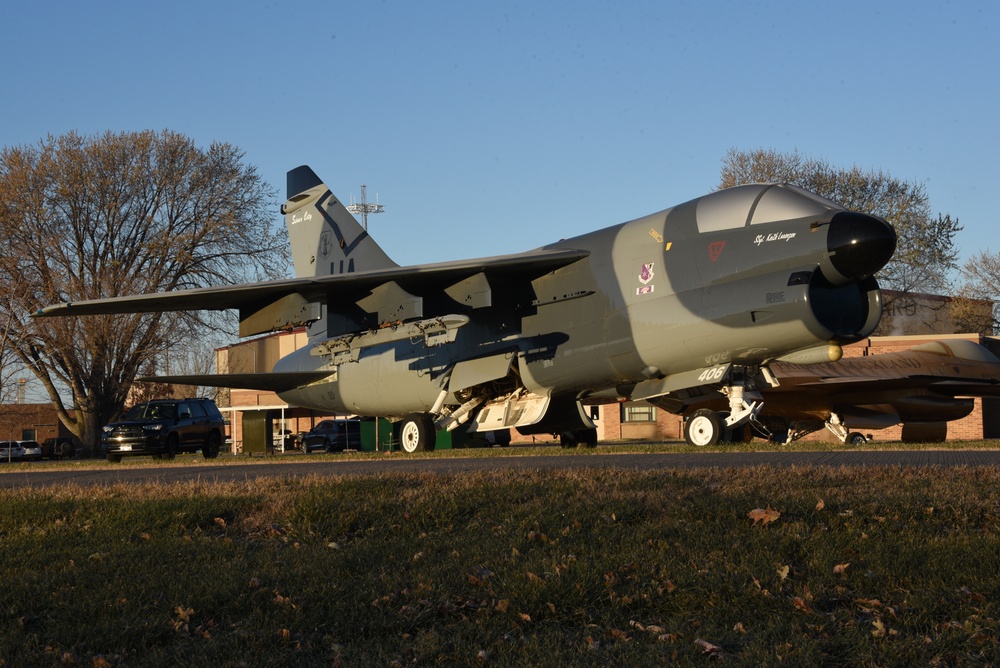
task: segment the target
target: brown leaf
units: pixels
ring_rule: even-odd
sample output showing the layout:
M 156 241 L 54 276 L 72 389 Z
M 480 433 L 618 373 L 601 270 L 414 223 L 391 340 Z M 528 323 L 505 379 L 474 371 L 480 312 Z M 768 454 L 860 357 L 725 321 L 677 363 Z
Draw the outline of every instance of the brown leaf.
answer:
M 771 509 L 769 505 L 766 509 L 754 509 L 748 513 L 748 517 L 753 520 L 754 525 L 760 524 L 764 525 L 777 520 L 780 516 L 780 511 Z
M 811 611 L 810 607 L 806 601 L 800 597 L 794 597 L 793 602 L 794 607 L 804 612 L 809 612 Z
M 711 658 L 720 658 L 724 653 L 723 648 L 719 646 L 697 638 L 694 643 L 702 648 L 703 654 L 707 654 Z
M 844 563 L 836 565 L 833 570 L 834 574 L 843 574 L 847 570 L 851 563 Z
M 519 613 L 519 617 L 522 621 L 531 623 L 530 622 L 532 621 L 530 615 L 526 613 Z
M 500 599 L 495 606 L 495 610 L 501 613 L 505 613 L 507 611 L 510 602 L 509 599 Z
M 819 499 L 815 507 L 815 510 L 820 511 L 824 509 L 825 508 L 825 504 L 823 500 Z

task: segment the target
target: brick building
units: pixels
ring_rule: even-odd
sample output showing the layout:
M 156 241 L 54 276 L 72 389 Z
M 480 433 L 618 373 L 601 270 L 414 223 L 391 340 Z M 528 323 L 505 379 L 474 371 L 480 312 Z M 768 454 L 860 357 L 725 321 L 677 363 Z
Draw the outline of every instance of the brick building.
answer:
M 19 403 L 0 405 L 0 440 L 34 440 L 41 442 L 50 438 L 70 439 L 79 444 L 74 436 L 59 420 L 55 409 L 51 403 L 32 404 Z

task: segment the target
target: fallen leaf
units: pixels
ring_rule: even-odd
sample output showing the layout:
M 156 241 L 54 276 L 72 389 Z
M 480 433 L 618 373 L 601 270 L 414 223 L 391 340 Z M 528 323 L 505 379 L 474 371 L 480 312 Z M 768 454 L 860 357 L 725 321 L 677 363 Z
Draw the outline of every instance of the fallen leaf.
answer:
M 843 574 L 847 570 L 851 563 L 844 563 L 836 565 L 833 570 L 834 574 Z
M 530 615 L 526 613 L 519 613 L 519 617 L 522 621 L 531 623 L 530 622 L 532 621 Z
M 872 623 L 875 629 L 871 632 L 873 636 L 878 637 L 884 637 L 886 634 L 886 632 L 884 624 L 881 620 L 875 619 Z
M 766 509 L 754 509 L 748 513 L 748 517 L 753 520 L 754 525 L 760 524 L 764 525 L 777 520 L 780 516 L 780 511 L 771 509 L 769 505 Z
M 217 517 L 215 519 L 214 517 L 214 522 L 219 526 L 225 528 L 227 525 L 225 518 Z
M 776 571 L 779 576 L 783 580 L 787 579 L 791 568 L 787 565 L 783 565 L 778 567 Z
M 702 648 L 703 654 L 707 654 L 712 658 L 720 658 L 724 653 L 723 648 L 719 646 L 697 638 L 694 643 Z
M 496 611 L 503 613 L 507 611 L 510 602 L 509 599 L 500 599 L 495 606 Z
M 819 499 L 815 507 L 815 510 L 820 511 L 824 509 L 825 508 L 825 504 L 823 500 Z
M 810 612 L 811 610 L 807 602 L 803 598 L 799 597 L 794 597 L 793 602 L 794 607 L 804 612 Z

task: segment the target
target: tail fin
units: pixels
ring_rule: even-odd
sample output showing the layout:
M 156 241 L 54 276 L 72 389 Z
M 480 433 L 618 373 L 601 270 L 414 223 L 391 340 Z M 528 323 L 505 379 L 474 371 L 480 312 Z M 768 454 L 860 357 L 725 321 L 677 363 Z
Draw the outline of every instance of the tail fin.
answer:
M 282 207 L 288 229 L 295 271 L 297 278 L 375 270 L 397 266 L 311 169 L 304 165 L 287 172 L 287 201 Z

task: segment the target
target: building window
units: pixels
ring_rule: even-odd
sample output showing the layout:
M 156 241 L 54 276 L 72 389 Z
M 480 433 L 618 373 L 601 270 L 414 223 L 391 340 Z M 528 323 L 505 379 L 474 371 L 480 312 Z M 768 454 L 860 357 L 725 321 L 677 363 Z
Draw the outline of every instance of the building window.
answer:
M 656 422 L 656 408 L 649 404 L 644 402 L 628 402 L 621 405 L 621 423 Z

